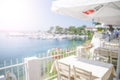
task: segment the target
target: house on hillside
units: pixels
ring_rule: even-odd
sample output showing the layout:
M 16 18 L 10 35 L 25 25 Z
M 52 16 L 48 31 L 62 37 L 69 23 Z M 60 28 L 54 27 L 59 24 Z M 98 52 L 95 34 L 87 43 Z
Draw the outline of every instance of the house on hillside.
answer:
M 98 29 L 96 27 L 92 26 L 88 26 L 84 29 L 87 31 L 96 31 Z

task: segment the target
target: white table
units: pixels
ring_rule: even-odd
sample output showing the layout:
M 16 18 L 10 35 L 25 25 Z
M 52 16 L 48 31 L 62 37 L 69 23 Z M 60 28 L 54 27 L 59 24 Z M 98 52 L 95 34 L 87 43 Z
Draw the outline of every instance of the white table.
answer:
M 71 67 L 72 72 L 73 70 L 73 65 L 79 68 L 84 69 L 88 71 L 92 72 L 92 75 L 94 79 L 92 80 L 107 80 L 110 76 L 111 74 L 116 75 L 115 72 L 115 70 L 112 64 L 105 63 L 97 61 L 90 60 L 81 58 L 79 58 L 76 56 L 71 56 L 64 58 L 57 61 L 65 64 L 69 64 Z M 52 67 L 52 69 L 56 69 L 55 68 L 57 69 L 57 66 L 55 61 Z

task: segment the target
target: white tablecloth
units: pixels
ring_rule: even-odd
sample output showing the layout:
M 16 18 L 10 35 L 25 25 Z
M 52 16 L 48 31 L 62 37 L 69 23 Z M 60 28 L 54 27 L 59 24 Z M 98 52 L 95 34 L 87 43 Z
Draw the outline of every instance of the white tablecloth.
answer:
M 79 58 L 76 56 L 71 56 L 64 58 L 57 61 L 64 63 L 65 64 L 69 64 L 71 67 L 72 72 L 73 70 L 73 65 L 82 69 L 84 69 L 88 71 L 92 72 L 93 80 L 107 80 L 110 76 L 111 74 L 116 75 L 115 72 L 115 70 L 112 64 L 105 63 L 97 61 L 90 60 L 81 58 Z M 56 61 L 55 61 L 52 66 L 51 71 L 52 72 L 55 68 L 57 71 L 57 66 Z

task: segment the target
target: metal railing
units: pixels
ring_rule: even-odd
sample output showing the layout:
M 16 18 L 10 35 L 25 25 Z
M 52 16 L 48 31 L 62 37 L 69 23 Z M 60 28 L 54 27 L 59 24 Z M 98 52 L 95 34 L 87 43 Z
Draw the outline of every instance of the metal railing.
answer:
M 40 71 L 41 75 L 39 76 L 41 76 L 41 80 L 52 80 L 52 78 L 56 77 L 56 71 L 54 71 L 51 73 L 50 74 L 51 67 L 53 63 L 56 59 L 60 59 L 71 55 L 74 55 L 76 50 L 74 49 L 67 50 L 69 49 L 65 50 L 61 50 L 51 51 L 50 52 L 46 54 L 42 54 L 41 56 L 41 54 L 37 55 L 34 55 L 40 59 L 41 66 L 40 64 L 41 73 Z M 25 60 L 19 61 L 17 58 L 15 61 L 9 60 L 9 62 L 7 65 L 7 61 L 4 61 L 2 65 L 4 66 L 2 67 L 0 67 L 0 75 L 2 75 L 7 76 L 5 75 L 9 72 L 15 74 L 15 75 L 17 79 L 18 80 L 26 80 L 26 72 L 25 68 L 26 64 L 24 61 Z
M 41 76 L 41 80 L 53 80 L 53 77 L 54 79 L 57 75 L 56 76 L 57 72 L 55 71 L 54 71 L 51 73 L 50 74 L 51 67 L 53 63 L 55 60 L 63 58 L 71 55 L 75 55 L 76 53 L 76 49 L 72 49 L 72 50 L 67 51 L 69 50 L 65 50 L 54 52 L 49 53 L 52 54 L 51 56 L 40 58 L 41 62 L 42 66 L 41 64 L 41 71 L 42 69 L 41 73 L 42 71 Z
M 10 72 L 11 73 L 15 74 L 15 75 L 17 79 L 18 80 L 25 80 L 25 65 L 24 67 L 25 63 L 20 63 L 18 64 L 7 66 L 0 68 L 0 75 L 4 75 L 6 78 L 6 74 Z

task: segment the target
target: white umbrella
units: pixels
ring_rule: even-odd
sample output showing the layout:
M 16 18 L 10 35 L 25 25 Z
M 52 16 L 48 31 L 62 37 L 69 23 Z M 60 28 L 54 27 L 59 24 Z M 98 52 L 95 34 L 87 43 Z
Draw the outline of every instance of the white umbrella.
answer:
M 52 8 L 53 11 L 61 14 L 70 16 L 81 19 L 82 20 L 87 20 L 91 21 L 94 20 L 95 22 L 99 22 L 109 24 L 116 25 L 120 25 L 120 0 L 55 0 L 57 1 L 53 1 Z

